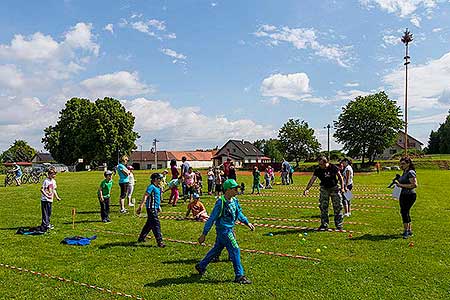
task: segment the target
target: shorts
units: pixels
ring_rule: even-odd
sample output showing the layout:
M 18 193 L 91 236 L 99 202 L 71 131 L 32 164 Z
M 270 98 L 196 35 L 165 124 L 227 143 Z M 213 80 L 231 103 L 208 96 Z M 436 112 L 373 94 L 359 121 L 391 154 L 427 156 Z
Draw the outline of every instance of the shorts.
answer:
M 216 184 L 215 187 L 215 192 L 220 193 L 218 192 L 222 192 L 222 184 Z
M 126 196 L 128 188 L 129 183 L 128 182 L 126 183 L 119 183 L 120 189 L 120 199 L 122 199 L 126 198 Z
M 344 205 L 350 205 L 351 203 L 351 199 L 347 200 L 344 195 L 343 193 L 342 196 L 342 201 Z M 352 190 L 353 186 L 352 184 L 351 184 L 347 186 L 347 188 L 350 192 Z

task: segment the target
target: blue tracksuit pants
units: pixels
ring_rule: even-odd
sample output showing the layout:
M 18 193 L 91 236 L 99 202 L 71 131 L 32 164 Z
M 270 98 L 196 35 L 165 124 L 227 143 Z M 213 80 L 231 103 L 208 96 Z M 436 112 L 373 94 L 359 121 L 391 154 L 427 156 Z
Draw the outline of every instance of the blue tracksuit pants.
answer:
M 224 229 L 226 230 L 217 231 L 216 241 L 213 247 L 199 263 L 201 270 L 205 270 L 207 266 L 211 261 L 212 259 L 216 257 L 220 254 L 224 247 L 228 250 L 229 256 L 232 261 L 235 274 L 236 278 L 244 275 L 244 271 L 243 267 L 241 263 L 240 253 L 240 249 L 238 244 L 236 240 L 236 237 L 232 229 Z

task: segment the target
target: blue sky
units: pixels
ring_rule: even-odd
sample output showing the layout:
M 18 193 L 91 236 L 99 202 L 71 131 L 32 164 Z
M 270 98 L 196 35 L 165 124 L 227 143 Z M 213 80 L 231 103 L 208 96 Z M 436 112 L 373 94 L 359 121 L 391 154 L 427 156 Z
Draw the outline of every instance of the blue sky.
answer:
M 219 147 L 230 138 L 253 140 L 275 137 L 279 128 L 290 118 L 306 120 L 326 150 L 326 125 L 337 119 L 342 107 L 357 96 L 385 90 L 403 108 L 404 71 L 403 66 L 404 47 L 399 38 L 407 26 L 416 37 L 410 47 L 409 133 L 426 144 L 431 130 L 435 130 L 444 119 L 450 106 L 450 0 L 264 1 L 98 1 L 68 0 L 63 1 L 3 1 L 0 5 L 0 102 L 3 108 L 0 113 L 0 150 L 5 150 L 16 139 L 24 139 L 39 150 L 44 149 L 40 143 L 44 128 L 55 123 L 65 102 L 72 97 L 86 97 L 92 100 L 109 96 L 122 100 L 125 107 L 136 116 L 136 129 L 142 136 L 136 143 L 150 150 L 152 138 L 160 139 L 159 148 L 168 150 Z M 331 149 L 339 149 L 339 145 L 332 141 Z

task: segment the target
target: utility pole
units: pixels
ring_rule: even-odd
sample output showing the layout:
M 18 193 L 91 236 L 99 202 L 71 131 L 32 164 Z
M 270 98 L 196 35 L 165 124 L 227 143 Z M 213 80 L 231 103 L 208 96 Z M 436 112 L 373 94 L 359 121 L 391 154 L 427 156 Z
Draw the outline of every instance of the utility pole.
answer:
M 154 155 L 155 171 L 157 168 L 157 142 L 158 142 L 160 141 L 155 138 L 153 141 L 154 149 L 155 153 L 154 151 Z
M 408 79 L 408 66 L 410 63 L 409 58 L 410 60 L 410 56 L 408 54 L 408 44 L 413 41 L 413 36 L 407 27 L 406 29 L 403 36 L 402 36 L 401 40 L 405 45 L 405 57 L 404 55 L 405 64 L 404 62 L 405 68 L 405 108 L 404 106 L 405 114 L 405 122 L 404 120 L 405 126 L 405 138 L 404 136 L 405 142 L 404 141 L 405 156 L 409 155 L 408 154 L 408 114 L 407 101 Z
M 330 159 L 330 130 L 331 126 L 329 123 L 328 125 L 323 128 L 327 128 L 327 158 L 329 162 Z
M 142 171 L 143 167 L 141 168 L 141 164 L 143 166 L 143 162 L 144 164 L 143 159 L 143 147 L 141 143 L 140 147 L 141 151 L 141 159 L 140 168 Z

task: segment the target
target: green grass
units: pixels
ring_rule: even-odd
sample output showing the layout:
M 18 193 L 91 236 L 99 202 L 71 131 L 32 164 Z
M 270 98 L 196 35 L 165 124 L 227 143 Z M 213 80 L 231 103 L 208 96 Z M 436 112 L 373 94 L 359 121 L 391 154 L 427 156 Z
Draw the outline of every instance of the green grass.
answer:
M 202 279 L 195 275 L 194 266 L 210 248 L 167 241 L 167 248 L 156 248 L 154 238 L 139 246 L 135 242 L 145 220 L 131 215 L 119 215 L 117 206 L 112 206 L 111 224 L 100 223 L 99 208 L 95 190 L 102 177 L 102 172 L 65 173 L 57 175 L 58 189 L 63 202 L 54 203 L 52 221 L 56 228 L 48 234 L 40 236 L 24 236 L 14 234 L 18 226 L 35 226 L 40 224 L 40 194 L 38 185 L 25 185 L 21 187 L 0 187 L 0 228 L 2 233 L 0 263 L 21 267 L 149 299 L 273 299 L 446 299 L 450 298 L 449 251 L 449 198 L 446 186 L 450 179 L 449 171 L 418 170 L 418 199 L 412 210 L 414 247 L 410 248 L 407 241 L 400 238 L 402 227 L 397 202 L 390 199 L 358 198 L 358 195 L 389 193 L 387 187 L 396 171 L 355 176 L 354 204 L 383 205 L 391 208 L 366 208 L 370 211 L 355 211 L 347 221 L 364 222 L 370 225 L 345 225 L 345 229 L 357 231 L 350 240 L 347 233 L 321 232 L 308 232 L 306 243 L 302 244 L 299 230 L 257 227 L 254 233 L 243 226 L 235 226 L 239 244 L 242 249 L 255 249 L 307 256 L 322 259 L 318 262 L 242 252 L 242 262 L 247 275 L 253 281 L 253 285 L 241 286 L 231 283 L 234 277 L 231 263 L 224 261 L 210 265 Z M 100 292 L 83 286 L 0 267 L 0 299 L 118 299 L 122 297 Z M 240 197 L 244 212 L 253 223 L 317 227 L 319 223 L 307 223 L 288 221 L 252 220 L 252 216 L 301 219 L 318 219 L 319 209 L 279 208 L 268 206 L 254 206 L 250 199 L 285 202 L 317 202 L 317 190 L 312 190 L 310 198 L 298 197 L 310 177 L 295 176 L 294 190 L 277 185 L 270 196 L 254 197 L 248 194 Z M 161 219 L 162 230 L 164 237 L 195 242 L 202 230 L 203 223 Z M 90 236 L 97 233 L 98 238 L 86 247 L 66 246 L 59 243 L 64 237 L 77 235 Z M 150 173 L 137 171 L 136 201 L 140 200 L 147 184 Z M 164 205 L 162 216 L 185 211 L 185 204 L 175 208 Z M 204 196 L 202 200 L 210 211 L 214 203 L 213 197 Z M 76 227 L 72 230 L 71 207 L 77 208 Z M 238 175 L 239 182 L 244 181 L 249 190 L 251 177 Z M 113 187 L 113 205 L 118 203 L 118 184 Z M 205 240 L 211 245 L 214 241 L 214 229 Z M 128 235 L 100 233 L 94 230 L 107 230 Z M 280 192 L 292 195 L 283 196 Z

